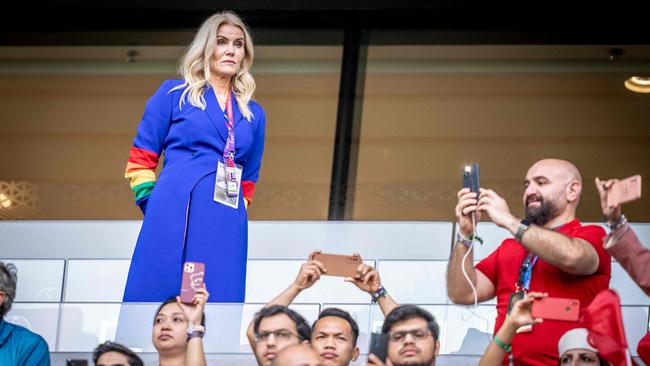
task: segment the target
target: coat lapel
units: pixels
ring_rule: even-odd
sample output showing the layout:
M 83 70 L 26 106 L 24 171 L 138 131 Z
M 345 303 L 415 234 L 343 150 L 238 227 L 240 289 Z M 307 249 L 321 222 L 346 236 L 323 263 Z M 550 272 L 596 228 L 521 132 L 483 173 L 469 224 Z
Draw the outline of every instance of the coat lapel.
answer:
M 234 122 L 235 129 L 239 123 L 243 118 L 243 116 L 239 108 L 234 92 L 231 91 L 231 95 L 233 108 L 233 116 L 235 123 Z
M 225 143 L 227 141 L 228 133 L 227 128 L 225 124 L 225 119 L 224 114 L 219 105 L 216 96 L 212 87 L 208 87 L 204 94 L 206 102 L 206 108 L 204 111 L 208 116 L 214 127 L 216 128 Z M 236 112 L 233 111 L 234 116 L 236 116 Z M 233 104 L 233 110 L 235 109 Z

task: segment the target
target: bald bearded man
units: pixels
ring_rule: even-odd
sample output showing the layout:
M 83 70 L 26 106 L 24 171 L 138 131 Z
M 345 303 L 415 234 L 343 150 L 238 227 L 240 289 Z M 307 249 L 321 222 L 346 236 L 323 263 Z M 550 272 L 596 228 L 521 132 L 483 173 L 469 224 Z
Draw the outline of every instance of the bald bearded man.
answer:
M 510 304 L 523 297 L 524 293 L 531 291 L 547 293 L 552 297 L 580 299 L 580 307 L 586 307 L 600 291 L 608 288 L 611 271 L 611 260 L 601 244 L 605 233 L 601 227 L 590 225 L 583 226 L 576 217 L 576 211 L 582 190 L 582 179 L 577 168 L 568 161 L 556 159 L 544 159 L 533 164 L 528 171 L 524 180 L 523 204 L 526 218 L 520 220 L 510 212 L 507 202 L 493 190 L 481 188 L 478 195 L 466 189 L 459 190 L 456 211 L 459 227 L 448 268 L 447 284 L 449 297 L 456 304 L 474 304 L 474 292 L 462 273 L 463 265 L 476 290 L 477 301 L 482 302 L 497 297 L 497 316 L 494 333 L 500 328 L 504 321 Z M 542 323 L 523 329 L 513 339 L 511 344 L 506 344 L 495 337 L 494 343 L 505 349 L 511 349 L 515 364 L 538 365 L 558 365 L 557 342 L 563 333 L 578 326 L 578 322 L 565 322 L 546 320 Z M 472 253 L 468 253 L 475 229 L 482 214 L 487 214 L 492 222 L 510 232 L 514 238 L 504 240 L 498 248 L 474 267 Z M 468 257 L 463 263 L 463 258 L 467 253 Z
M 300 344 L 286 347 L 279 352 L 273 361 L 271 366 L 323 366 L 322 362 L 316 352 L 307 344 Z

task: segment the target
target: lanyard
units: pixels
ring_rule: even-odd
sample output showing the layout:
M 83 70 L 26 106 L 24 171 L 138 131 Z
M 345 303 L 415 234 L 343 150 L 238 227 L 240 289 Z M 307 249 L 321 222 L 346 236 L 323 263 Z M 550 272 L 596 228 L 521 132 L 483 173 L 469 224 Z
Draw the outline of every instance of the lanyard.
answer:
M 538 256 L 531 254 L 533 253 L 528 252 L 520 268 L 518 279 L 516 285 L 516 290 L 521 291 L 528 292 L 530 288 L 530 284 L 532 275 L 532 270 L 534 266 L 538 260 Z
M 228 136 L 224 150 L 223 156 L 224 162 L 227 167 L 234 168 L 235 144 L 235 139 L 234 122 L 232 106 L 232 97 L 229 91 L 226 106 L 226 112 L 225 116 L 226 122 L 226 126 L 228 130 Z

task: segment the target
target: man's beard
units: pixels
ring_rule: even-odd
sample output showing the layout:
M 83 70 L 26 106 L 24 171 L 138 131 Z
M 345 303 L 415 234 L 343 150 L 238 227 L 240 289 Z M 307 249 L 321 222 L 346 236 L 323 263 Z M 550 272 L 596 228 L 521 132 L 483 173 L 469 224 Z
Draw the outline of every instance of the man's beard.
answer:
M 427 362 L 409 363 L 399 364 L 401 363 L 393 363 L 394 366 L 429 366 L 434 365 L 435 355 Z
M 554 218 L 558 216 L 560 210 L 550 201 L 548 201 L 541 196 L 541 206 L 529 206 L 525 208 L 526 219 L 533 224 L 540 226 L 544 225 Z

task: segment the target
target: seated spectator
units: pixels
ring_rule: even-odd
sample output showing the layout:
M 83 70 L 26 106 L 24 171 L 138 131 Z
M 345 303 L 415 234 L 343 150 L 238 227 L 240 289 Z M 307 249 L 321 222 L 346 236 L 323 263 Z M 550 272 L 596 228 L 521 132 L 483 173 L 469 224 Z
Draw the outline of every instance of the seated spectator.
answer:
M 196 291 L 192 304 L 185 304 L 180 301 L 180 297 L 171 298 L 161 304 L 156 313 L 152 335 L 153 344 L 158 352 L 160 366 L 206 366 L 206 363 L 202 340 L 205 330 L 205 321 L 204 308 L 209 296 L 208 292 L 204 288 Z
M 303 344 L 289 346 L 278 352 L 277 357 L 272 361 L 272 366 L 324 366 L 316 353 L 309 345 Z
M 311 329 L 304 318 L 294 311 L 285 306 L 279 305 L 268 305 L 256 314 L 247 331 L 247 336 L 259 366 L 270 366 L 278 353 L 285 348 L 293 345 L 297 345 L 305 342 L 309 342 Z
M 607 202 L 608 198 L 609 189 L 618 179 L 613 179 L 601 182 L 599 178 L 595 178 L 595 182 L 599 193 L 603 217 L 611 231 L 605 238 L 603 242 L 606 251 L 615 258 L 646 294 L 650 296 L 650 249 L 646 248 L 642 246 L 637 236 L 630 226 L 624 214 L 622 214 L 621 206 L 610 207 Z
M 5 264 L 0 261 L 0 365 L 31 366 L 31 365 L 46 366 L 50 365 L 49 349 L 45 340 L 40 336 L 21 326 L 12 324 L 5 321 L 4 317 L 10 310 L 16 295 L 17 275 L 16 267 L 12 263 Z
M 547 294 L 535 293 L 529 293 L 523 299 L 516 302 L 513 306 L 511 312 L 505 321 L 503 325 L 498 331 L 479 362 L 479 366 L 497 366 L 501 365 L 504 358 L 508 354 L 512 352 L 512 347 L 511 342 L 517 330 L 523 326 L 542 323 L 544 319 L 538 318 L 533 318 L 531 314 L 532 304 L 536 298 L 542 298 L 547 296 Z M 575 328 L 568 331 L 561 336 L 557 345 L 559 357 L 559 361 L 558 365 L 563 366 L 567 365 L 576 366 L 596 365 L 605 366 L 609 364 L 599 357 L 596 349 L 589 345 L 587 338 L 588 331 L 584 328 Z
M 93 352 L 93 363 L 97 366 L 144 366 L 143 362 L 137 354 L 128 348 L 120 344 L 108 341 L 107 341 L 97 346 Z
M 439 336 L 439 327 L 434 318 L 429 312 L 414 305 L 404 305 L 394 308 L 386 317 L 382 329 L 382 333 L 389 334 L 389 339 L 387 353 L 387 364 L 395 366 L 433 366 L 440 349 Z M 387 365 L 373 354 L 369 354 L 367 365 L 382 366 Z
M 337 308 L 327 308 L 322 311 L 312 327 L 311 340 L 311 345 L 320 358 L 324 366 L 347 366 L 358 359 L 360 352 L 357 343 L 359 333 L 359 329 L 357 323 L 348 312 Z
M 346 311 L 335 308 L 329 308 L 322 311 L 317 321 L 313 325 L 311 336 L 311 343 L 325 366 L 346 366 L 357 359 L 360 351 L 356 345 L 359 333 L 357 322 Z M 267 306 L 279 305 L 288 307 L 302 291 L 313 286 L 327 270 L 321 262 L 310 259 L 302 265 L 296 278 L 287 289 L 273 299 Z M 373 268 L 365 264 L 361 264 L 357 270 L 357 276 L 353 278 L 346 278 L 345 281 L 353 283 L 362 290 L 369 293 L 373 302 L 378 302 L 383 311 L 387 313 L 397 305 L 384 289 L 377 271 Z M 310 254 L 311 259 L 317 251 Z

